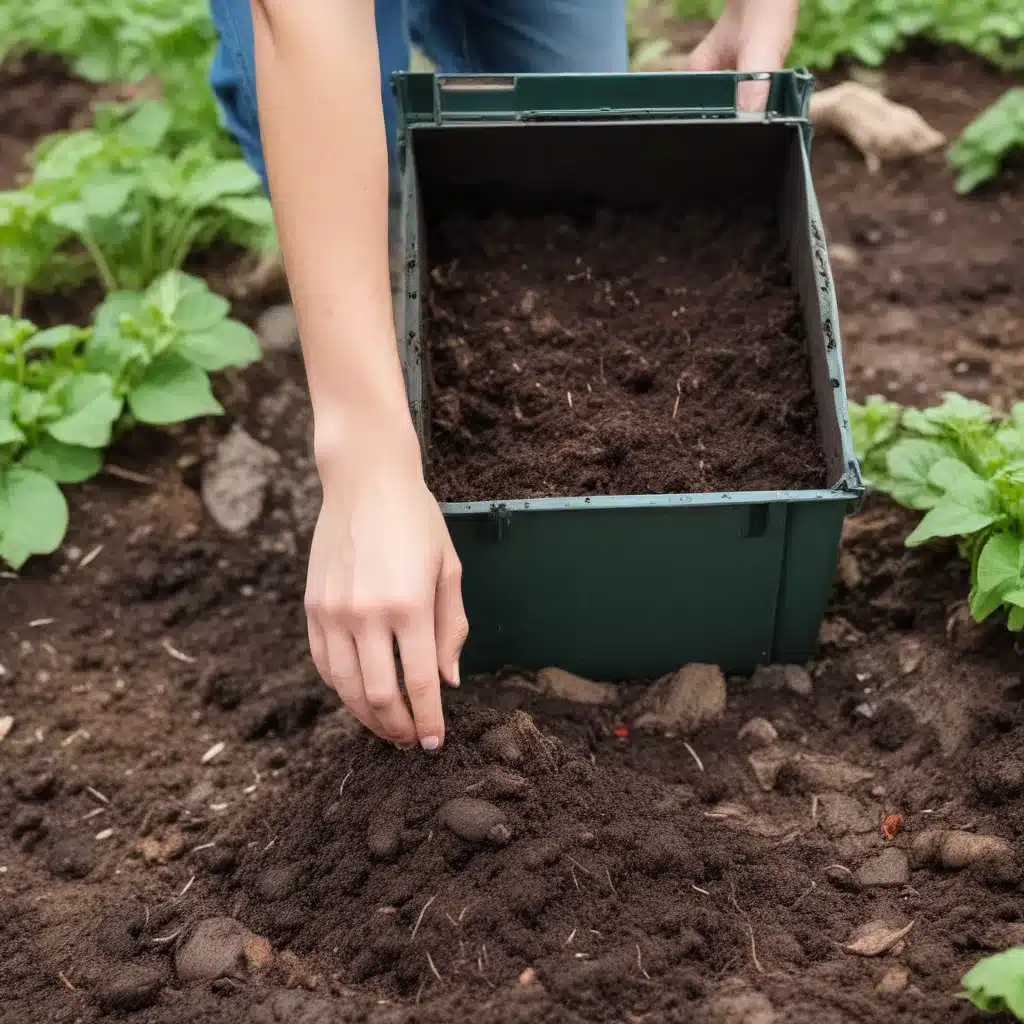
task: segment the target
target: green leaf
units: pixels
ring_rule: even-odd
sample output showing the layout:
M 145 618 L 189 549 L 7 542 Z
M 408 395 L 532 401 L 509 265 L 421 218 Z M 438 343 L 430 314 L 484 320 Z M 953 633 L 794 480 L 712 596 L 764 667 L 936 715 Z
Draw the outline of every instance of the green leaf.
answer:
M 9 415 L 0 415 L 0 446 L 15 443 L 19 443 L 25 440 L 25 435 L 13 421 Z
M 114 216 L 124 208 L 134 188 L 134 181 L 129 178 L 124 177 L 110 179 L 100 182 L 83 186 L 81 202 L 88 219 L 102 220 Z
M 57 484 L 47 476 L 35 470 L 15 465 L 0 473 L 0 555 L 14 570 L 19 570 L 32 555 L 53 553 L 60 544 L 66 532 L 68 521 L 67 503 Z
M 983 503 L 989 499 L 991 493 L 986 481 L 978 475 L 965 463 L 959 459 L 946 457 L 940 460 L 933 465 L 928 475 L 928 482 L 945 494 L 952 494 L 963 504 L 971 504 L 976 501 Z
M 997 520 L 998 513 L 960 504 L 951 498 L 947 498 L 929 511 L 915 530 L 908 537 L 905 544 L 909 547 L 915 547 L 937 538 L 968 536 L 989 526 Z
M 153 361 L 140 383 L 128 396 L 129 406 L 134 416 L 141 422 L 158 425 L 170 424 L 205 415 L 222 413 L 223 409 L 214 397 L 206 371 L 175 354 L 169 353 Z
M 153 100 L 142 103 L 139 108 L 119 129 L 125 138 L 147 150 L 155 150 L 163 141 L 171 126 L 173 116 L 170 107 L 163 101 Z
M 64 406 L 67 411 L 66 415 L 47 426 L 47 431 L 53 438 L 66 444 L 80 445 L 90 448 L 105 448 L 110 442 L 113 425 L 121 414 L 124 400 L 113 395 L 113 381 L 106 374 L 81 374 L 75 376 L 64 398 Z
M 941 500 L 943 492 L 929 478 L 934 466 L 949 458 L 949 448 L 941 442 L 915 438 L 897 442 L 889 451 L 886 460 L 889 477 L 888 488 L 895 500 L 907 507 L 922 510 L 932 508 Z
M 983 592 L 1004 591 L 1016 587 L 1021 578 L 1022 543 L 1020 539 L 1008 533 L 996 533 L 985 544 L 978 559 L 977 570 L 977 584 Z
M 189 333 L 206 331 L 221 323 L 230 311 L 230 303 L 225 298 L 210 291 L 188 291 L 176 304 L 173 315 L 174 324 L 183 332 Z
M 52 350 L 62 346 L 80 341 L 87 336 L 87 332 L 80 328 L 73 325 L 63 325 L 41 331 L 33 335 L 25 345 L 25 352 L 40 350 Z
M 980 1009 L 992 1011 L 1008 1009 L 1020 1019 L 1024 1019 L 1024 947 L 1014 947 L 1003 952 L 983 959 L 963 977 L 962 983 L 971 1002 Z
M 264 196 L 244 196 L 242 197 L 228 197 L 221 200 L 217 203 L 217 208 L 224 210 L 240 220 L 257 227 L 272 228 L 275 223 L 271 204 Z
M 1017 589 L 1009 592 L 1004 595 L 1004 602 L 1019 608 L 1024 608 L 1024 589 Z
M 47 398 L 42 392 L 24 388 L 20 394 L 15 418 L 22 424 L 27 425 L 34 424 L 39 417 Z
M 1009 631 L 1018 632 L 1024 630 L 1024 607 L 1014 605 L 1010 610 L 1007 623 Z M 1024 1005 L 1024 999 L 1021 1004 Z
M 82 234 L 88 228 L 88 214 L 83 202 L 68 202 L 55 205 L 50 212 L 50 220 L 57 226 L 75 234 Z
M 244 324 L 231 320 L 224 320 L 216 326 L 207 331 L 186 335 L 178 344 L 177 351 L 188 360 L 208 372 L 215 372 L 230 366 L 246 366 L 258 361 L 262 355 L 257 336 Z
M 244 195 L 262 190 L 262 184 L 258 174 L 242 159 L 222 161 L 210 168 L 202 171 L 189 182 L 182 196 L 183 201 L 190 206 L 197 207 L 208 205 L 228 196 Z
M 27 468 L 38 470 L 56 482 L 70 484 L 83 482 L 94 476 L 100 471 L 102 464 L 102 451 L 77 445 L 64 444 L 51 437 L 44 437 L 39 445 L 32 448 L 20 458 L 19 463 Z

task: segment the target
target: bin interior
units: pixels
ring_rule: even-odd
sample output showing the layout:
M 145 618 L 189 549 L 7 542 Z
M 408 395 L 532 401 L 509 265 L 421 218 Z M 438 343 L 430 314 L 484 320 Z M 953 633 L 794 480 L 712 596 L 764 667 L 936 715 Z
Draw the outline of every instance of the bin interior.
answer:
M 429 425 L 419 361 L 428 358 L 428 347 L 419 334 L 419 300 L 431 262 L 429 225 L 455 211 L 527 213 L 570 212 L 599 204 L 620 208 L 706 207 L 741 202 L 773 207 L 780 232 L 788 246 L 790 267 L 801 296 L 828 486 L 841 487 L 851 471 L 840 428 L 847 418 L 839 364 L 838 335 L 823 237 L 799 123 L 712 121 L 692 122 L 552 122 L 491 125 L 417 125 L 411 129 L 405 183 L 407 194 L 407 240 L 415 238 L 419 277 L 419 288 L 411 287 L 404 334 L 405 358 L 410 397 L 425 442 Z

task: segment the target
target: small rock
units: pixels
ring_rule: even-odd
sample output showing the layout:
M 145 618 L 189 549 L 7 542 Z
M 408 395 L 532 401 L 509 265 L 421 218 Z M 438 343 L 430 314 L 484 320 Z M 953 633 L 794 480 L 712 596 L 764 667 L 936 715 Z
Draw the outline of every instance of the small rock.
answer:
M 538 297 L 535 291 L 528 289 L 523 295 L 519 304 L 519 311 L 522 316 L 526 318 L 532 317 L 536 310 L 537 306 Z
M 776 1024 L 779 1018 L 767 997 L 762 993 L 750 988 L 747 982 L 738 978 L 727 979 L 708 1002 L 705 1019 L 711 1024 Z
M 918 639 L 908 638 L 900 642 L 897 658 L 901 676 L 907 676 L 915 672 L 924 659 L 925 649 Z
M 140 839 L 136 845 L 136 849 L 147 863 L 163 864 L 178 857 L 184 852 L 185 844 L 184 836 L 177 829 L 172 829 L 159 839 L 150 835 Z
M 907 967 L 900 965 L 888 969 L 877 984 L 875 990 L 876 994 L 884 998 L 890 998 L 902 992 L 907 987 L 909 980 L 909 971 Z
M 787 690 L 801 696 L 810 696 L 812 692 L 812 680 L 805 667 L 797 665 L 771 665 L 757 667 L 751 681 L 754 686 L 763 686 L 780 690 Z
M 998 837 L 974 834 L 966 831 L 931 828 L 917 835 L 911 844 L 911 856 L 915 866 L 934 865 L 957 870 L 973 865 L 1001 865 L 1012 866 L 1014 859 L 1014 847 L 1009 841 Z
M 689 664 L 651 686 L 647 692 L 633 707 L 630 714 L 637 716 L 633 725 L 638 729 L 671 732 L 685 736 L 691 735 L 704 727 L 719 722 L 726 709 L 726 682 L 719 666 L 702 664 Z
M 828 755 L 805 752 L 801 752 L 794 755 L 786 764 L 787 772 L 791 772 L 794 779 L 811 792 L 833 791 L 840 792 L 848 790 L 873 777 L 873 772 Z
M 446 828 L 455 835 L 469 842 L 478 843 L 489 843 L 499 846 L 505 845 L 511 837 L 512 833 L 506 816 L 500 808 L 486 801 L 470 797 L 459 797 L 449 801 L 440 809 L 439 816 Z
M 777 746 L 770 746 L 758 749 L 749 754 L 747 760 L 760 787 L 766 792 L 770 792 L 775 786 L 782 768 L 789 756 L 787 751 Z
M 279 454 L 254 439 L 236 424 L 220 443 L 215 456 L 204 468 L 202 480 L 202 497 L 207 509 L 218 524 L 229 533 L 243 534 L 261 515 L 272 468 L 280 462 Z
M 299 343 L 299 334 L 294 307 L 289 303 L 271 307 L 262 314 L 256 324 L 256 332 L 264 351 L 270 353 L 289 351 L 295 349 Z
M 778 732 L 769 720 L 759 717 L 755 717 L 747 722 L 740 730 L 738 734 L 738 740 L 745 749 L 750 750 L 771 745 L 778 740 Z
M 909 934 L 916 922 L 912 921 L 904 927 L 898 927 L 881 920 L 874 920 L 863 925 L 854 931 L 844 948 L 848 952 L 863 956 L 879 956 L 891 950 Z
M 594 705 L 605 705 L 615 703 L 618 698 L 618 689 L 614 684 L 595 682 L 556 667 L 549 667 L 540 670 L 537 676 L 537 680 L 546 695 L 581 704 Z
M 0 716 L 0 742 L 7 738 L 13 727 L 15 721 L 13 716 L 9 715 Z
M 536 982 L 536 971 L 531 967 L 526 969 L 519 975 L 519 984 L 526 985 Z
M 853 266 L 859 262 L 860 258 L 858 251 L 854 246 L 842 243 L 832 243 L 829 247 L 829 254 L 831 261 L 839 265 Z
M 908 884 L 910 877 L 909 859 L 901 849 L 889 848 L 864 863 L 857 872 L 857 879 L 863 887 L 893 887 Z
M 842 865 L 834 864 L 826 867 L 824 874 L 836 888 L 847 891 L 855 891 L 860 888 L 860 884 L 855 874 L 849 869 Z
M 824 831 L 833 838 L 850 834 L 856 835 L 874 831 L 876 821 L 863 805 L 855 798 L 843 793 L 828 792 L 819 795 L 817 801 L 817 817 Z
M 118 969 L 117 977 L 99 989 L 98 1000 L 101 1008 L 106 1012 L 127 1013 L 142 1010 L 154 1005 L 164 984 L 162 974 L 157 970 L 150 968 L 122 967 Z
M 266 966 L 272 958 L 267 941 L 259 936 L 255 936 L 236 920 L 228 917 L 216 917 L 202 920 L 179 937 L 174 959 L 176 972 L 181 982 L 212 981 L 222 978 L 231 978 L 241 981 L 246 979 L 250 971 Z

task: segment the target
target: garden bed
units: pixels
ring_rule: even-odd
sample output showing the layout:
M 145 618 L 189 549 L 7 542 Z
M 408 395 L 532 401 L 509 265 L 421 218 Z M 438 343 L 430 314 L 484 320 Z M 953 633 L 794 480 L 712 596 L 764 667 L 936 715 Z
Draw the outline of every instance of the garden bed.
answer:
M 427 329 L 431 366 L 430 483 L 441 501 L 458 501 L 616 494 L 657 494 L 817 489 L 827 485 L 800 303 L 773 213 L 740 206 L 715 215 L 667 211 L 625 214 L 601 210 L 586 217 L 449 217 L 436 236 Z
M 265 517 L 248 538 L 228 539 L 205 517 L 195 485 L 227 422 L 143 435 L 109 459 L 138 478 L 104 476 L 70 490 L 72 528 L 65 549 L 0 582 L 0 712 L 15 719 L 0 747 L 0 972 L 4 1020 L 90 1024 L 132 1004 L 138 1024 L 524 1021 L 753 1021 L 769 1004 L 786 1024 L 944 1024 L 983 1019 L 956 999 L 961 974 L 989 950 L 1020 942 L 1024 914 L 1017 880 L 979 868 L 914 867 L 906 884 L 865 886 L 847 878 L 892 847 L 905 853 L 935 824 L 1018 840 L 1024 747 L 1020 654 L 1001 626 L 970 627 L 962 611 L 968 572 L 948 548 L 903 549 L 914 518 L 874 500 L 850 524 L 809 693 L 731 682 L 724 715 L 688 740 L 701 765 L 678 739 L 638 732 L 628 709 L 645 684 L 626 684 L 618 704 L 595 708 L 542 696 L 533 678 L 468 679 L 450 706 L 448 744 L 436 760 L 367 743 L 310 666 L 302 607 L 309 528 L 308 408 L 294 351 L 217 383 L 230 417 L 282 454 Z M 1013 173 L 968 201 L 955 197 L 941 153 L 875 177 L 846 145 L 820 137 L 813 158 L 843 315 L 845 360 L 855 398 L 880 390 L 907 401 L 930 401 L 949 388 L 992 400 L 1017 396 L 1024 365 L 1020 232 L 1024 195 Z M 496 716 L 526 710 L 554 746 L 552 775 L 525 764 L 525 798 L 496 797 L 514 831 L 505 847 L 461 846 L 431 817 L 410 816 L 392 860 L 368 860 L 370 815 L 399 786 L 422 815 L 493 770 L 479 739 Z M 895 61 L 887 73 L 890 91 L 952 136 L 1007 84 L 1005 79 L 960 56 Z M 246 981 L 181 984 L 172 965 L 179 929 L 221 913 L 268 937 L 281 960 Z M 771 719 L 781 741 L 846 772 L 822 778 L 788 767 L 769 791 L 758 785 L 740 729 L 755 716 Z M 842 950 L 856 928 L 874 920 L 912 929 L 889 954 L 869 958 Z M 885 814 L 902 813 L 904 828 L 888 841 L 880 828 Z

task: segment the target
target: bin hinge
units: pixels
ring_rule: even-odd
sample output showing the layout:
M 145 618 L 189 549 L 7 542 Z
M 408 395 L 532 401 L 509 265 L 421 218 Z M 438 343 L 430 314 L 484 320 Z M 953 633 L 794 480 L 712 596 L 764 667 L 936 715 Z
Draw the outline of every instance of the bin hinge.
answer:
M 494 538 L 497 541 L 502 541 L 507 536 L 511 523 L 511 513 L 504 504 L 499 504 L 491 506 L 491 517 L 493 526 Z

